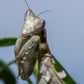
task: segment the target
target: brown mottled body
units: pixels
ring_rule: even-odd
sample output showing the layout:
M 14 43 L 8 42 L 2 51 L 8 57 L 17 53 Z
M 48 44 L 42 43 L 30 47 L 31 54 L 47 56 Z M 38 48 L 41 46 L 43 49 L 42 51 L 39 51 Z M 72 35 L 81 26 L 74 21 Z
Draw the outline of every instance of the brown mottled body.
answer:
M 27 80 L 32 73 L 34 69 L 35 63 L 39 56 L 39 59 L 42 55 L 43 56 L 51 57 L 51 53 L 48 46 L 46 38 L 46 33 L 45 24 L 45 20 L 40 19 L 39 17 L 34 14 L 30 8 L 26 11 L 26 12 L 24 16 L 24 23 L 23 28 L 16 42 L 14 52 L 15 52 L 16 62 L 18 66 L 18 76 L 22 76 L 20 77 L 24 80 Z
M 48 84 L 50 81 L 50 84 L 63 84 L 63 80 L 62 82 L 61 80 L 57 74 L 53 67 L 54 61 L 49 48 L 48 44 L 46 38 L 47 40 L 46 33 L 45 24 L 45 20 L 40 19 L 39 17 L 35 16 L 35 15 L 30 9 L 26 11 L 24 18 L 24 25 L 20 35 L 19 36 L 16 42 L 14 52 L 15 52 L 16 62 L 18 66 L 18 76 L 21 76 L 22 80 L 27 80 L 30 76 L 32 73 L 33 72 L 36 61 L 38 58 L 39 64 L 39 71 L 40 69 L 39 74 L 40 74 L 38 78 L 42 78 L 41 79 L 47 82 L 45 83 L 41 83 L 44 84 Z M 40 81 L 40 79 L 39 79 L 38 84 L 41 84 L 39 83 Z
M 15 53 L 16 60 L 18 67 L 18 76 L 22 76 L 20 77 L 24 80 L 27 80 L 32 73 L 34 69 L 35 63 L 38 58 L 39 55 L 40 57 L 40 51 L 39 47 L 41 44 L 42 43 L 43 43 L 41 39 L 45 37 L 40 33 L 44 31 L 45 21 L 40 19 L 39 17 L 35 16 L 35 14 L 29 9 L 28 9 L 25 14 L 24 19 L 24 25 L 20 35 L 19 36 L 16 42 L 14 51 Z M 45 41 L 43 45 L 46 44 Z

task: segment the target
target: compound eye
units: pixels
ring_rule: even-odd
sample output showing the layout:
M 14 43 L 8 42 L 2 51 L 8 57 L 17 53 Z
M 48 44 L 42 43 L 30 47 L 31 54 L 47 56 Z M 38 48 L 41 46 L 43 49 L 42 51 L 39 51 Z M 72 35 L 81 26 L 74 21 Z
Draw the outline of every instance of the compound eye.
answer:
M 45 24 L 45 20 L 40 21 L 43 23 L 41 24 Z

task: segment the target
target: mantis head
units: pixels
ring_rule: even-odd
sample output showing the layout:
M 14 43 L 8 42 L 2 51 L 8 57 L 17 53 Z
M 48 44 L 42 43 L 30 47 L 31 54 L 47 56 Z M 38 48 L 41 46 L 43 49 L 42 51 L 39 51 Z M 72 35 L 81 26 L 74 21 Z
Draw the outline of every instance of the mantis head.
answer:
M 45 24 L 45 20 L 41 19 L 34 14 L 30 9 L 28 9 L 25 14 L 24 17 L 24 22 L 23 33 L 26 34 L 37 34 L 41 32 L 44 28 Z
M 34 34 L 32 35 L 36 34 L 39 34 L 44 28 L 45 24 L 45 20 L 41 19 L 33 13 L 31 9 L 30 9 L 26 0 L 25 1 L 27 5 L 28 9 L 25 14 L 24 17 L 24 25 L 22 31 L 22 35 Z

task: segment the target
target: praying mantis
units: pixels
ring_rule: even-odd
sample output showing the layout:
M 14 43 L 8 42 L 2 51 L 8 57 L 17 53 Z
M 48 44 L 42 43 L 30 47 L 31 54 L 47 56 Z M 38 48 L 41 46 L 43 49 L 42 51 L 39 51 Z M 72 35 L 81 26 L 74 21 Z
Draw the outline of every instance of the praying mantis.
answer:
M 42 53 L 43 56 L 50 56 L 51 58 L 51 53 L 48 46 L 46 39 L 46 33 L 45 24 L 45 20 L 41 19 L 33 13 L 31 9 L 30 9 L 26 0 L 25 1 L 27 5 L 28 9 L 25 14 L 24 17 L 24 23 L 23 28 L 16 42 L 14 52 L 15 52 L 16 62 L 18 66 L 18 78 L 20 75 L 23 80 L 27 80 L 32 73 L 33 72 L 36 61 L 38 58 L 39 55 L 40 57 Z
M 46 36 L 45 21 L 46 20 L 41 19 L 33 13 L 31 9 L 30 9 L 26 0 L 25 1 L 27 5 L 28 9 L 25 14 L 24 17 L 24 23 L 23 28 L 16 42 L 14 52 L 15 52 L 16 62 L 18 66 L 18 77 L 20 76 L 22 80 L 28 80 L 28 79 L 33 72 L 36 61 L 37 59 L 39 62 L 39 66 L 40 66 L 39 68 L 41 77 L 39 77 L 45 80 L 46 80 L 46 84 L 48 84 L 48 83 L 50 80 L 52 84 L 52 82 L 55 84 L 64 84 L 62 80 L 60 79 L 65 77 L 66 77 L 66 76 L 65 72 L 62 71 L 61 73 L 63 73 L 63 75 L 61 74 L 60 78 L 58 75 L 58 72 L 55 71 L 53 67 L 54 61 L 54 60 L 51 53 L 46 39 L 47 39 Z M 41 84 L 39 83 L 41 82 L 39 78 L 38 84 Z M 44 59 L 41 59 L 42 58 Z M 61 77 L 62 76 L 64 77 Z
M 28 7 L 28 9 L 25 14 L 24 17 L 24 23 L 23 28 L 16 42 L 14 50 L 16 59 L 14 62 L 11 62 L 7 65 L 9 66 L 11 64 L 15 62 L 17 63 L 18 69 L 18 77 L 20 76 L 22 80 L 28 80 L 28 79 L 31 75 L 33 72 L 36 61 L 37 59 L 38 61 L 38 69 L 39 67 L 38 75 L 37 84 L 76 84 L 66 72 L 55 59 L 52 54 L 51 54 L 50 50 L 48 46 L 46 35 L 45 22 L 46 24 L 45 20 L 41 19 L 38 17 L 39 15 L 36 16 L 29 7 L 26 0 L 25 1 Z M 0 71 L 4 69 L 6 67 L 8 66 L 6 66 L 4 67 L 2 67 L 2 69 Z M 42 13 L 38 13 L 41 14 L 45 12 L 40 12 Z M 55 66 L 55 67 L 53 66 L 54 64 Z M 54 61 L 55 60 L 55 63 Z

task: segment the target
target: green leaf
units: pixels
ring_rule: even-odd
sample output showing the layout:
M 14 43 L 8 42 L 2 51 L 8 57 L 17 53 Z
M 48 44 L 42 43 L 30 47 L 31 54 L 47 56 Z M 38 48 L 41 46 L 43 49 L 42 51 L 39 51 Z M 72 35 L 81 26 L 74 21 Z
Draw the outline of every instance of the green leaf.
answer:
M 1 69 L 4 65 L 5 66 L 7 65 L 2 61 L 0 60 L 0 79 L 2 79 L 5 83 L 6 84 L 16 84 L 16 80 L 13 74 L 9 68 L 7 67 L 3 69 Z
M 67 72 L 62 66 L 55 58 L 54 55 L 53 57 L 55 61 L 54 67 L 57 72 L 59 72 L 63 70 L 65 71 L 67 75 L 63 80 L 66 84 L 77 84 L 71 77 Z
M 12 37 L 9 37 L 5 38 L 0 38 L 0 47 L 7 46 L 14 45 L 17 39 L 17 38 Z
M 34 72 L 33 72 L 36 77 L 38 74 L 38 60 L 37 60 L 35 65 Z
M 28 84 L 33 84 L 31 80 L 29 78 L 28 80 Z

